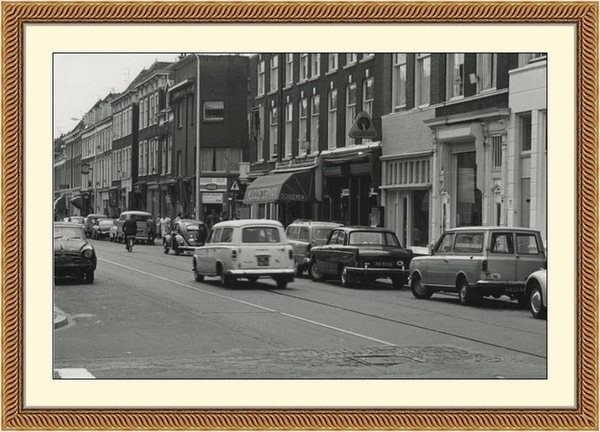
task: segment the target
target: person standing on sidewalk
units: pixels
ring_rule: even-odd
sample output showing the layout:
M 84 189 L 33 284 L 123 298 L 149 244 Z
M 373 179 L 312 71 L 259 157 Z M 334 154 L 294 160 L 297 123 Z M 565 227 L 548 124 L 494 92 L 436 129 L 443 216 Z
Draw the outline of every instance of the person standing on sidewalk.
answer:
M 133 237 L 134 240 L 137 230 L 137 223 L 135 215 L 131 215 L 129 219 L 124 222 L 123 229 L 125 245 L 126 250 L 131 251 L 131 247 L 129 243 L 129 237 Z

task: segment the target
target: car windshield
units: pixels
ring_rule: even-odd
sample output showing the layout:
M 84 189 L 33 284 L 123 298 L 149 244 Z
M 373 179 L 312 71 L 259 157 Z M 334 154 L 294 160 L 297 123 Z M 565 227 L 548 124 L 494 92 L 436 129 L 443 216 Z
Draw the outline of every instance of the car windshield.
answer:
M 99 223 L 99 225 L 104 226 L 110 226 L 114 223 L 113 222 L 112 220 L 100 220 Z
M 267 227 L 249 227 L 243 229 L 242 234 L 242 243 L 279 243 L 280 239 L 279 232 L 277 228 Z
M 73 227 L 54 227 L 54 239 L 81 239 L 83 238 L 81 229 Z
M 400 245 L 394 233 L 371 231 L 356 231 L 350 233 L 348 245 L 364 245 L 366 244 L 371 245 L 391 246 L 395 246 L 399 247 Z

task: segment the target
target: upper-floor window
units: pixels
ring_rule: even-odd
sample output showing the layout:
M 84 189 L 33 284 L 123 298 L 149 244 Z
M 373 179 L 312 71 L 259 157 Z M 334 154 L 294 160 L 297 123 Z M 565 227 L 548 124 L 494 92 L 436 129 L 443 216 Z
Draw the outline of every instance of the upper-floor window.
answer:
M 347 53 L 346 56 L 346 65 L 350 65 L 356 63 L 358 58 L 358 54 L 356 53 Z
M 308 142 L 308 102 L 306 98 L 302 98 L 299 102 L 299 141 L 300 149 L 299 154 L 304 154 L 307 152 Z
M 204 101 L 203 118 L 206 121 L 220 121 L 224 120 L 224 101 Z
M 293 114 L 293 106 L 292 102 L 287 102 L 285 108 L 285 158 L 292 158 L 292 136 Z
M 527 112 L 529 113 L 518 114 L 518 131 L 519 135 L 520 147 L 522 152 L 527 152 L 532 150 L 532 117 L 531 112 Z
M 293 54 L 289 53 L 287 54 L 286 55 L 286 85 L 289 86 L 293 84 Z
M 334 71 L 338 69 L 338 54 L 328 54 L 328 70 L 329 72 Z
M 277 138 L 278 132 L 278 111 L 276 107 L 273 107 L 270 112 L 270 129 L 269 140 L 270 144 L 271 158 L 277 158 L 278 151 L 277 153 L 278 142 Z
M 139 130 L 141 130 L 145 128 L 144 113 L 144 107 L 146 102 L 145 99 L 141 99 L 139 103 Z
M 416 78 L 416 92 L 415 97 L 417 107 L 418 106 L 428 105 L 430 100 L 431 63 L 431 58 L 429 53 L 418 53 L 416 56 L 415 74 Z
M 530 63 L 532 63 L 538 61 L 547 57 L 547 53 L 520 53 L 519 56 L 519 67 L 521 67 L 525 66 Z
M 450 99 L 464 96 L 464 54 L 459 53 L 447 54 L 447 99 Z
M 279 64 L 278 66 L 279 55 L 277 54 L 273 54 L 270 58 L 270 91 L 275 91 L 279 88 L 278 87 Z
M 372 118 L 373 114 L 374 94 L 374 78 L 372 77 L 364 80 L 363 85 L 363 101 L 362 110 L 368 113 Z
M 346 131 L 350 130 L 357 114 L 356 110 L 357 94 L 357 88 L 356 83 L 350 83 L 346 88 Z M 346 134 L 346 145 L 348 146 L 354 144 L 354 139 L 350 137 Z
M 318 152 L 319 134 L 319 125 L 320 103 L 320 96 L 316 93 L 311 99 L 311 111 L 310 134 L 310 153 L 314 153 Z
M 300 54 L 300 81 L 304 81 L 308 79 L 309 77 L 309 59 L 308 54 Z
M 337 145 L 337 89 L 332 89 L 328 94 L 328 117 L 327 124 L 328 130 L 327 135 L 328 145 L 328 149 L 335 149 Z
M 316 77 L 320 76 L 320 64 L 321 54 L 311 54 L 311 77 Z
M 497 88 L 496 87 L 496 78 L 497 58 L 497 54 L 485 53 L 481 54 L 477 54 L 477 91 L 480 92 Z
M 406 54 L 397 53 L 393 55 L 393 84 L 392 82 L 393 90 L 393 104 L 394 108 L 398 108 L 406 106 L 406 85 L 407 75 Z
M 258 63 L 257 80 L 257 93 L 260 97 L 260 95 L 264 95 L 265 91 L 265 63 L 264 59 L 260 59 Z

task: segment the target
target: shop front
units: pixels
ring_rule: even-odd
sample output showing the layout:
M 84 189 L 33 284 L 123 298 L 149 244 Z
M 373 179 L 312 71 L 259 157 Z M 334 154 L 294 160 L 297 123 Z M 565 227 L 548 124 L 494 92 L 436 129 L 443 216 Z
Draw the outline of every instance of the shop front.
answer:
M 353 146 L 350 150 L 327 152 L 322 156 L 323 194 L 323 201 L 321 211 L 322 220 L 334 221 L 350 225 L 370 225 L 383 226 L 383 214 L 380 204 L 379 192 L 381 165 L 381 149 L 379 145 Z
M 275 171 L 269 174 L 258 177 L 247 186 L 243 201 L 244 205 L 250 205 L 250 217 L 255 218 L 265 218 L 278 220 L 287 225 L 297 219 L 316 219 L 317 211 L 317 201 L 315 195 L 315 167 L 308 169 L 300 169 L 285 171 Z

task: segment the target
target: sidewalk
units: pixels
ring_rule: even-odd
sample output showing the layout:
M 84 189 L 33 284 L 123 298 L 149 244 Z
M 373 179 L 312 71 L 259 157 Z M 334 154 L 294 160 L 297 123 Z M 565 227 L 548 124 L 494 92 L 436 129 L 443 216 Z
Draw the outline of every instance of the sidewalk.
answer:
M 58 329 L 67 325 L 68 323 L 68 319 L 65 313 L 56 307 L 54 309 L 54 329 Z

